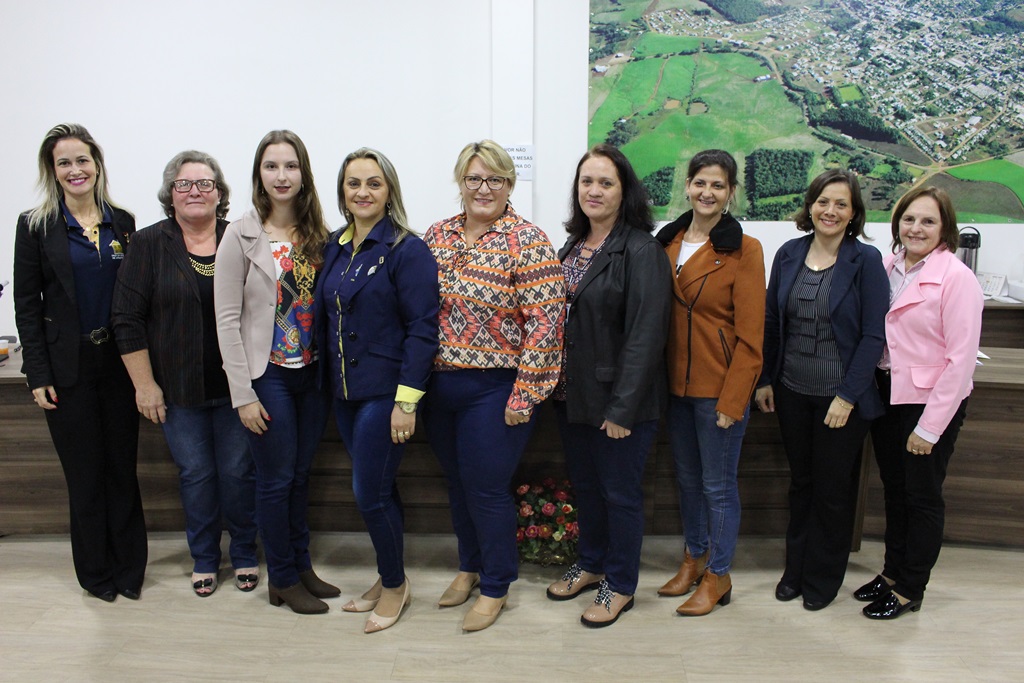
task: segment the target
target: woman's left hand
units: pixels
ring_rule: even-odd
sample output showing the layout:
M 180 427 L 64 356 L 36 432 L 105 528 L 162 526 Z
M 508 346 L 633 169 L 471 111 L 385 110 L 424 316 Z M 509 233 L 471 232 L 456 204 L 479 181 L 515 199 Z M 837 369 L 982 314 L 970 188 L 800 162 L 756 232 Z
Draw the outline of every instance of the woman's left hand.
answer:
M 609 438 L 618 439 L 624 438 L 631 435 L 631 430 L 627 428 L 618 425 L 607 420 L 604 420 L 600 428 L 600 429 L 606 432 L 606 434 Z
M 720 428 L 727 429 L 735 424 L 736 420 L 727 415 L 719 411 L 716 411 L 717 419 L 716 425 Z
M 907 443 L 906 450 L 912 454 L 917 455 L 930 455 L 932 451 L 933 445 L 920 437 L 916 433 L 912 432 L 909 437 Z
M 404 413 L 396 404 L 392 410 L 391 423 L 391 437 L 394 444 L 403 444 L 407 442 L 415 432 L 416 413 Z
M 831 403 L 824 419 L 824 424 L 829 427 L 835 429 L 842 428 L 847 424 L 849 416 L 853 409 L 853 405 L 844 401 L 836 396 Z
M 524 412 L 514 411 L 506 407 L 505 412 L 505 421 L 507 426 L 515 426 L 529 422 L 532 414 L 532 409 Z

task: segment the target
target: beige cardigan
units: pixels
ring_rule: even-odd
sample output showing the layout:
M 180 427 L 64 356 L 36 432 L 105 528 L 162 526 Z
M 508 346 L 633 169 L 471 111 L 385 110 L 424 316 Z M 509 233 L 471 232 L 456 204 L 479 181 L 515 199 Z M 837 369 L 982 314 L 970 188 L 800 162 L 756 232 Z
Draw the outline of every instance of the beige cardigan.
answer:
M 277 302 L 277 274 L 269 240 L 256 210 L 251 210 L 239 220 L 228 225 L 217 251 L 214 284 L 218 340 L 233 407 L 237 408 L 257 401 L 258 397 L 252 387 L 252 380 L 262 376 L 269 362 L 274 333 L 274 319 Z

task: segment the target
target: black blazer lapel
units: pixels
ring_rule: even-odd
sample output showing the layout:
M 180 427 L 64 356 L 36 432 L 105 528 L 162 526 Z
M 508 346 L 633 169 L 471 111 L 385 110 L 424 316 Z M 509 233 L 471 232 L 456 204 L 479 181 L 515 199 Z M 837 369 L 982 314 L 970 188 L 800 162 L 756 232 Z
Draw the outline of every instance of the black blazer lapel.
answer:
M 858 270 L 861 255 L 855 244 L 850 242 L 856 238 L 847 237 L 841 244 L 838 252 L 829 295 L 829 310 L 830 316 L 834 317 L 834 313 L 852 285 L 854 277 Z
M 58 215 L 54 221 L 44 226 L 45 232 L 43 243 L 43 249 L 61 285 L 67 294 L 72 306 L 77 308 L 73 270 L 70 258 L 68 227 L 62 212 L 58 211 Z

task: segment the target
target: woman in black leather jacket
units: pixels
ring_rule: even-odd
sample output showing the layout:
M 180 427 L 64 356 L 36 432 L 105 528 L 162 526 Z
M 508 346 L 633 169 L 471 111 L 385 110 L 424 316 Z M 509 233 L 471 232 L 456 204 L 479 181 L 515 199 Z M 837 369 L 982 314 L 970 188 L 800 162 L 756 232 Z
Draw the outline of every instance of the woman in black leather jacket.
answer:
M 595 628 L 610 625 L 631 608 L 638 579 L 643 522 L 641 481 L 645 462 L 655 438 L 659 416 L 666 400 L 664 350 L 670 313 L 671 275 L 669 260 L 651 233 L 653 227 L 646 192 L 624 155 L 618 149 L 602 143 L 585 154 L 578 165 L 572 192 L 572 215 L 566 226 L 570 238 L 559 254 L 566 280 L 567 302 L 562 373 L 555 392 L 556 406 L 570 476 L 576 492 L 580 526 L 579 561 L 546 591 L 552 600 L 566 600 L 597 587 L 597 598 L 581 615 L 582 624 Z

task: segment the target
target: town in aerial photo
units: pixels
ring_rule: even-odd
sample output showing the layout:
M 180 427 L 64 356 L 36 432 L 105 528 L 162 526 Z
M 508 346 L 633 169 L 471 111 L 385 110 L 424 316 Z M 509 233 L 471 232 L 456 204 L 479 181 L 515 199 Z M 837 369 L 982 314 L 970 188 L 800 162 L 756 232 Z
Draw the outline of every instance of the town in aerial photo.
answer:
M 672 218 L 686 209 L 682 190 L 688 158 L 705 148 L 730 150 L 740 163 L 742 188 L 736 213 L 751 220 L 785 220 L 798 208 L 809 178 L 827 168 L 844 167 L 859 173 L 871 221 L 886 221 L 894 201 L 917 182 L 940 186 L 952 193 L 962 222 L 1024 223 L 1024 4 L 1016 0 L 591 0 L 589 142 L 612 142 L 626 153 L 649 189 L 658 219 Z

